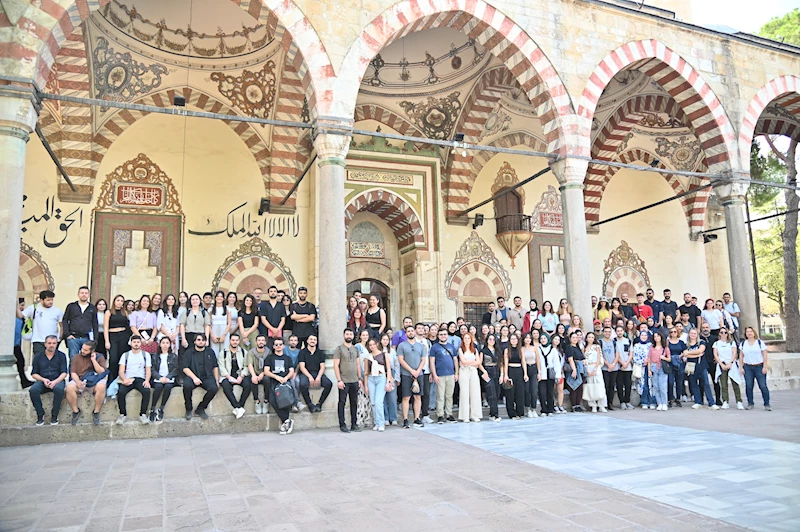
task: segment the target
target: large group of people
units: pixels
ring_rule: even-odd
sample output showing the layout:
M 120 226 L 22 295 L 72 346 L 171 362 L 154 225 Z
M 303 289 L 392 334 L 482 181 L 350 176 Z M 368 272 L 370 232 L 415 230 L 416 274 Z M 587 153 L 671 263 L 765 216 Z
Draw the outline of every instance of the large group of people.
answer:
M 74 425 L 82 418 L 77 396 L 86 392 L 94 393 L 92 423 L 100 424 L 100 410 L 107 397 L 118 400 L 119 424 L 127 422 L 127 396 L 135 389 L 141 397 L 138 420 L 145 424 L 164 420 L 164 408 L 175 385 L 183 389 L 185 417 L 208 419 L 207 408 L 221 388 L 237 420 L 246 414 L 245 403 L 252 393 L 255 415 L 273 410 L 280 419 L 280 434 L 293 431 L 292 411 L 319 412 L 336 385 L 340 429 L 345 433 L 369 427 L 382 432 L 387 426 L 422 427 L 427 423 L 480 422 L 487 407 L 489 420 L 499 423 L 501 402 L 510 420 L 564 414 L 566 396 L 573 412 L 606 412 L 615 408 L 633 409 L 632 390 L 638 391 L 640 408 L 664 411 L 691 403 L 693 408 L 730 409 L 730 384 L 737 409 L 754 409 L 754 385 L 759 385 L 765 410 L 770 410 L 767 347 L 752 327 L 738 328 L 739 307 L 727 292 L 720 300 L 709 299 L 698 309 L 696 298 L 686 293 L 680 306 L 665 289 L 663 301 L 657 301 L 651 288 L 630 303 L 629 296 L 592 298 L 592 316 L 577 316 L 568 300 L 539 302 L 530 299 L 527 309 L 518 296 L 509 307 L 502 296 L 491 302 L 479 323 L 467 323 L 463 318 L 441 323 L 420 323 L 407 316 L 395 333 L 377 296 L 354 293 L 347 303 L 347 325 L 332 358 L 332 373 L 317 343 L 317 307 L 307 300 L 307 289 L 298 288 L 298 301 L 271 285 L 264 296 L 259 288 L 239 299 L 235 292 L 142 296 L 135 302 L 118 295 L 108 304 L 102 299 L 91 304 L 89 289 L 83 286 L 64 312 L 54 306 L 55 293 L 42 291 L 36 304 L 19 307 L 15 346 L 21 383 L 29 390 L 39 426 L 45 423 L 41 394 L 54 393 L 50 424 L 57 424 L 60 405 L 66 394 Z M 31 342 L 33 357 L 30 367 L 21 351 L 22 337 Z M 195 387 L 204 389 L 203 399 L 194 407 L 192 397 Z M 349 399 L 350 423 L 346 423 L 345 408 Z M 740 386 L 744 385 L 747 404 L 743 403 Z M 63 339 L 67 353 L 57 351 Z M 311 390 L 318 390 L 318 400 L 312 400 Z

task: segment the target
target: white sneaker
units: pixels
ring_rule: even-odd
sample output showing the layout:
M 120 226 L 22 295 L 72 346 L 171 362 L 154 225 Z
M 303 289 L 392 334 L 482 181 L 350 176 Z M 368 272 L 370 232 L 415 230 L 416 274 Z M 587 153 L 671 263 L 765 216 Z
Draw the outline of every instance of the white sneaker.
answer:
M 427 415 L 425 416 L 424 416 L 422 420 L 424 424 L 429 424 L 433 423 L 433 420 Z
M 530 417 L 536 418 L 540 417 L 535 409 L 533 409 L 531 410 L 533 415 Z
M 633 407 L 631 403 L 626 403 L 627 407 L 627 409 L 632 410 L 636 409 L 634 408 L 636 407 Z
M 692 405 L 692 409 L 701 409 L 703 405 L 701 404 L 696 404 L 696 403 Z
M 721 409 L 729 409 L 729 403 L 726 401 L 724 401 L 721 407 Z
M 744 410 L 744 407 L 742 402 L 740 401 L 738 402 L 737 403 L 737 409 L 740 410 Z
M 648 409 L 649 407 L 650 406 L 646 404 L 642 404 L 641 407 L 643 409 Z
M 287 434 L 287 430 L 288 420 L 287 421 L 280 425 L 280 429 L 279 434 L 281 435 L 285 435 Z
M 239 419 L 244 416 L 245 412 L 246 413 L 244 408 L 240 407 L 241 408 L 237 408 L 234 413 L 236 417 L 236 419 Z
M 593 406 L 591 407 L 592 409 L 592 413 L 597 413 L 598 409 L 597 410 L 597 406 Z
M 378 431 L 379 428 L 377 424 L 375 424 L 372 429 L 374 431 Z
M 608 411 L 606 407 L 600 407 L 600 412 L 605 413 L 609 412 Z
M 390 424 L 390 422 L 389 421 L 385 421 L 384 424 L 384 426 L 389 426 Z
M 147 414 L 141 414 L 139 418 L 142 424 L 146 425 L 150 423 L 149 416 L 148 418 Z
M 116 423 L 118 425 L 123 425 L 126 420 L 126 415 L 120 415 L 117 420 Z
M 715 404 L 710 407 L 713 410 L 718 410 L 721 408 L 717 405 Z
M 383 426 L 379 426 L 377 430 L 379 432 L 383 432 L 385 431 L 385 427 Z
M 256 402 L 255 405 L 255 414 L 262 414 L 262 405 L 260 402 Z
M 299 408 L 298 405 L 292 405 L 291 409 L 292 413 L 297 413 L 299 412 Z

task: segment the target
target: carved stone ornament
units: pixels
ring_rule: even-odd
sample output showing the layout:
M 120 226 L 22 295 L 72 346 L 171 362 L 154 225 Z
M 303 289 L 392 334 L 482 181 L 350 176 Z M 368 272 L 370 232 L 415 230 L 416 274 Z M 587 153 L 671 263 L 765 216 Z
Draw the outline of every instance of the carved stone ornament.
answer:
M 289 286 L 290 295 L 292 298 L 296 297 L 297 291 L 297 283 L 289 267 L 286 266 L 280 256 L 273 252 L 270 247 L 265 241 L 258 237 L 254 237 L 240 245 L 223 263 L 218 269 L 212 281 L 212 286 L 214 290 L 218 289 L 225 275 L 234 264 L 250 257 L 257 257 L 265 260 L 269 262 L 283 274 Z M 272 278 L 277 277 L 273 271 Z
M 269 118 L 275 100 L 276 90 L 276 82 L 275 65 L 274 61 L 268 61 L 259 72 L 244 70 L 240 76 L 234 77 L 221 72 L 213 72 L 210 79 L 218 83 L 218 89 L 221 94 L 230 100 L 233 105 L 249 116 L 257 118 Z
M 645 262 L 631 248 L 626 241 L 622 240 L 620 246 L 613 250 L 604 264 L 603 275 L 602 294 L 607 293 L 607 288 L 612 277 L 617 271 L 624 268 L 628 268 L 633 270 L 643 278 L 646 287 L 652 286 L 651 285 Z
M 462 106 L 459 100 L 460 93 L 457 91 L 441 98 L 428 97 L 425 102 L 414 103 L 409 101 L 401 101 L 400 105 L 415 126 L 419 129 L 429 138 L 441 140 L 449 138 Z
M 509 188 L 519 183 L 518 177 L 514 169 L 508 162 L 504 162 L 498 172 L 491 190 L 492 195 L 494 195 L 501 190 L 505 188 Z M 521 201 L 521 206 L 524 206 L 525 198 L 525 193 L 523 188 L 518 188 L 513 192 L 517 193 Z
M 168 72 L 167 68 L 159 64 L 146 65 L 135 60 L 129 52 L 117 52 L 109 46 L 109 42 L 103 37 L 98 37 L 92 53 L 93 58 L 94 84 L 96 98 L 112 101 L 130 102 L 160 86 L 164 75 Z M 104 112 L 109 108 L 100 108 Z
M 690 171 L 694 169 L 703 151 L 699 140 L 694 140 L 689 136 L 681 136 L 674 142 L 664 137 L 659 137 L 655 139 L 657 145 L 656 152 L 659 156 L 668 158 L 674 168 L 680 170 Z
M 535 207 L 533 211 L 531 223 L 533 231 L 555 231 L 560 232 L 563 230 L 562 207 L 561 196 L 554 186 L 549 185 L 547 191 L 543 193 L 539 202 Z
M 108 211 L 124 213 L 138 213 L 149 212 L 155 214 L 172 214 L 184 216 L 177 191 L 169 177 L 160 168 L 144 154 L 139 154 L 137 157 L 124 163 L 107 176 L 102 185 L 94 211 Z
M 465 265 L 472 262 L 479 262 L 488 266 L 494 270 L 500 277 L 505 287 L 506 293 L 510 295 L 512 286 L 510 276 L 500 263 L 493 251 L 479 235 L 476 231 L 472 231 L 470 235 L 462 244 L 457 252 L 453 263 L 446 275 L 444 286 L 446 293 L 451 294 L 449 289 L 454 278 L 461 268 Z M 448 298 L 454 301 L 457 299 L 448 294 Z
M 43 274 L 47 284 L 46 288 L 54 292 L 55 292 L 55 284 L 53 276 L 47 264 L 43 259 L 39 252 L 20 239 L 20 253 L 25 255 L 35 262 L 34 273 L 37 268 Z M 34 296 L 38 301 L 38 291 L 35 289 L 40 287 L 34 286 L 35 296 Z M 30 267 L 27 272 L 31 272 Z M 22 271 L 22 264 L 20 268 Z

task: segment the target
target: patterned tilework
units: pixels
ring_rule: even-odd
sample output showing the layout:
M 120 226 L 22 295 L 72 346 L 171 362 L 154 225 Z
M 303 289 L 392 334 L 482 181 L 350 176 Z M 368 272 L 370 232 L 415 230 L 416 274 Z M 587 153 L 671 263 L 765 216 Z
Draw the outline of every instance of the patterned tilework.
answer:
M 570 415 L 516 421 L 504 420 L 500 423 L 429 425 L 427 431 L 445 438 L 572 476 L 755 530 L 768 531 L 800 530 L 800 444 L 725 433 L 697 430 L 595 415 Z

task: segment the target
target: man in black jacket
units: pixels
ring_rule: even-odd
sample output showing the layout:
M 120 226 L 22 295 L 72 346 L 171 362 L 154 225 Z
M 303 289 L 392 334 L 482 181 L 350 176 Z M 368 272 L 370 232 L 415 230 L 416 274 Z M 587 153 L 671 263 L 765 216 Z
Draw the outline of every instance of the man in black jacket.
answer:
M 192 414 L 192 392 L 197 387 L 202 387 L 206 392 L 202 400 L 193 414 L 205 420 L 209 418 L 205 411 L 218 390 L 219 371 L 217 357 L 213 350 L 206 346 L 206 335 L 198 334 L 194 340 L 194 348 L 186 351 L 183 362 L 183 372 L 186 376 L 183 380 L 183 391 L 186 411 L 185 418 L 190 421 Z
M 97 309 L 89 300 L 90 296 L 89 287 L 81 286 L 78 290 L 78 300 L 67 305 L 62 322 L 63 326 L 63 337 L 67 346 L 70 360 L 79 352 L 86 341 L 98 341 L 98 332 Z

